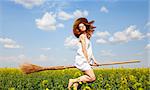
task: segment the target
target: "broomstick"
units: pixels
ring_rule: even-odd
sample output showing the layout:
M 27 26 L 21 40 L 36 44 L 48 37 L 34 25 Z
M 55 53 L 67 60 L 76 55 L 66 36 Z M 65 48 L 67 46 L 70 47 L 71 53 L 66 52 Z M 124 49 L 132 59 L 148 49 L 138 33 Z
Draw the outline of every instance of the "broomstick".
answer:
M 59 70 L 71 68 L 77 68 L 74 66 L 69 65 L 67 66 L 51 66 L 45 67 L 39 66 L 32 64 L 26 63 L 21 65 L 20 66 L 20 67 L 23 72 L 23 73 L 28 74 L 35 72 L 43 71 L 48 70 Z M 131 60 L 129 61 L 117 62 L 105 63 L 96 65 L 92 64 L 89 65 L 93 66 L 105 66 L 110 65 L 123 64 L 133 63 L 137 63 L 141 61 L 139 60 Z

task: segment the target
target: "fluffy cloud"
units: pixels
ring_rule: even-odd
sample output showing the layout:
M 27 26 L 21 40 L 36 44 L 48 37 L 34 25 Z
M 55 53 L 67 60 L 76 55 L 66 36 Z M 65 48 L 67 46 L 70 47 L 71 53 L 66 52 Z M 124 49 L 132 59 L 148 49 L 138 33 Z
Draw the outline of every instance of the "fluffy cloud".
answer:
M 101 39 L 98 39 L 97 38 L 96 43 L 104 44 L 108 43 L 108 41 L 104 39 L 100 38 Z
M 112 36 L 114 37 L 109 38 L 109 41 L 112 42 L 121 42 L 119 43 L 123 42 L 127 42 L 128 41 L 128 37 L 126 36 L 124 32 L 117 32 Z
M 126 29 L 122 31 L 116 32 L 110 37 L 107 37 L 111 35 L 109 33 L 105 31 L 106 32 L 98 32 L 97 35 L 99 38 L 97 39 L 97 43 L 103 44 L 110 43 L 123 43 L 133 40 L 139 40 L 145 37 L 137 28 L 135 25 L 132 25 L 126 28 Z
M 15 41 L 9 38 L 1 38 L 0 36 L 0 42 L 3 46 L 5 48 L 22 48 L 22 46 L 18 45 Z
M 84 17 L 88 16 L 88 11 L 84 10 L 85 11 L 77 10 L 73 12 L 73 16 L 76 18 L 80 17 Z
M 142 33 L 140 32 L 139 31 L 135 25 L 133 25 L 129 26 L 125 31 L 125 34 L 130 37 L 128 38 L 130 39 L 142 39 L 144 37 Z
M 36 19 L 35 22 L 36 20 L 36 24 L 39 29 L 47 31 L 56 30 L 57 27 L 64 27 L 64 25 L 60 23 L 57 23 L 56 18 L 56 14 L 53 14 L 51 11 L 50 13 L 46 12 L 41 19 Z
M 68 20 L 74 18 L 84 17 L 88 16 L 88 11 L 84 10 L 78 10 L 74 11 L 72 14 L 66 13 L 68 12 L 62 11 L 58 12 L 58 18 L 62 20 Z
M 57 27 L 62 28 L 64 28 L 64 24 L 60 23 L 59 24 L 58 22 Z
M 108 31 L 101 32 L 97 31 L 99 32 L 96 32 L 96 36 L 100 38 L 106 38 L 111 35 L 110 34 Z
M 58 18 L 62 20 L 68 20 L 74 17 L 73 16 L 73 15 L 67 13 L 63 11 L 60 11 L 58 14 Z
M 110 35 L 111 34 L 107 31 L 101 32 L 97 31 L 99 32 L 96 32 L 95 36 L 99 39 L 96 40 L 96 43 L 105 44 L 109 43 L 108 42 L 108 38 Z
M 146 45 L 145 49 L 150 49 L 150 43 Z
M 38 6 L 42 5 L 45 1 L 46 0 L 11 0 L 13 1 L 17 4 L 20 4 L 24 6 L 25 8 L 30 9 L 34 7 L 34 6 Z
M 64 43 L 66 44 L 63 44 L 67 47 L 75 47 L 79 44 L 78 39 L 76 39 L 71 36 L 70 36 L 66 38 Z
M 150 33 L 147 33 L 146 35 L 149 39 L 150 37 Z
M 36 24 L 39 29 L 47 31 L 56 30 L 58 28 L 64 28 L 64 24 L 60 23 L 59 24 L 57 19 L 63 20 L 67 20 L 79 17 L 84 17 L 88 15 L 88 12 L 86 10 L 82 11 L 81 10 L 77 10 L 75 11 L 71 14 L 68 13 L 64 11 L 60 11 L 60 12 L 54 14 L 53 12 L 48 13 L 47 11 L 45 14 L 41 17 L 43 18 L 39 18 L 35 20 Z
M 131 40 L 139 40 L 143 38 L 144 36 L 137 28 L 135 25 L 132 25 L 130 26 L 123 31 L 121 32 L 117 32 L 112 36 L 114 37 L 110 38 L 110 41 L 113 42 L 121 42 L 119 43 L 123 42 L 127 42 Z
M 107 13 L 110 11 L 104 6 L 103 5 L 100 9 L 100 12 Z
M 11 44 L 4 44 L 4 47 L 7 48 L 20 48 L 20 46 L 19 45 Z

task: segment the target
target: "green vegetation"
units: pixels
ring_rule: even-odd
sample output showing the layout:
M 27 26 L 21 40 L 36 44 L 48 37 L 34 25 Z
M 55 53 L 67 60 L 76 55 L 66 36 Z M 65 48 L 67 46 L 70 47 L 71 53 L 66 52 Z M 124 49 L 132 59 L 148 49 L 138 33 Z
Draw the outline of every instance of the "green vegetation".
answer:
M 13 68 L 0 68 L 0 90 L 67 90 L 68 80 L 71 78 L 75 78 L 84 74 L 77 69 L 73 69 L 57 70 L 51 70 L 39 72 L 28 74 L 23 74 L 19 69 Z M 134 69 L 126 68 L 119 68 L 117 69 L 113 68 L 109 69 L 101 68 L 99 69 L 94 69 L 97 79 L 94 83 L 84 83 L 80 84 L 80 89 L 83 90 L 150 90 L 150 68 L 132 68 Z

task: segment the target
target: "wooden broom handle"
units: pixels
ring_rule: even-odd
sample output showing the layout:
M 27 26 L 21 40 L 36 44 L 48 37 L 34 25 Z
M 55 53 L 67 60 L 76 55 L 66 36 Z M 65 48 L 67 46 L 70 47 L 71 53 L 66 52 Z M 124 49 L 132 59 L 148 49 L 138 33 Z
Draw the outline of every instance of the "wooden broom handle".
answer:
M 133 63 L 137 63 L 141 61 L 139 60 L 131 60 L 129 61 L 117 62 L 113 62 L 109 63 L 99 64 L 98 66 L 102 66 L 111 65 L 122 64 Z M 97 66 L 98 65 L 91 65 L 93 66 Z

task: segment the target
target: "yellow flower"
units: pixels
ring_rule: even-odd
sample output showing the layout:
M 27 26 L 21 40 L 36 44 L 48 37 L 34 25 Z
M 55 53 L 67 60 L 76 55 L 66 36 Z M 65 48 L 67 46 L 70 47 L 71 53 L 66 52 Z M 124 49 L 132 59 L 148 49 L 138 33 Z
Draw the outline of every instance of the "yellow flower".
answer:
M 82 89 L 84 90 L 93 90 L 88 86 L 87 86 Z
M 16 88 L 12 87 L 7 90 L 16 90 L 14 89 Z
M 47 87 L 45 90 L 49 90 Z

